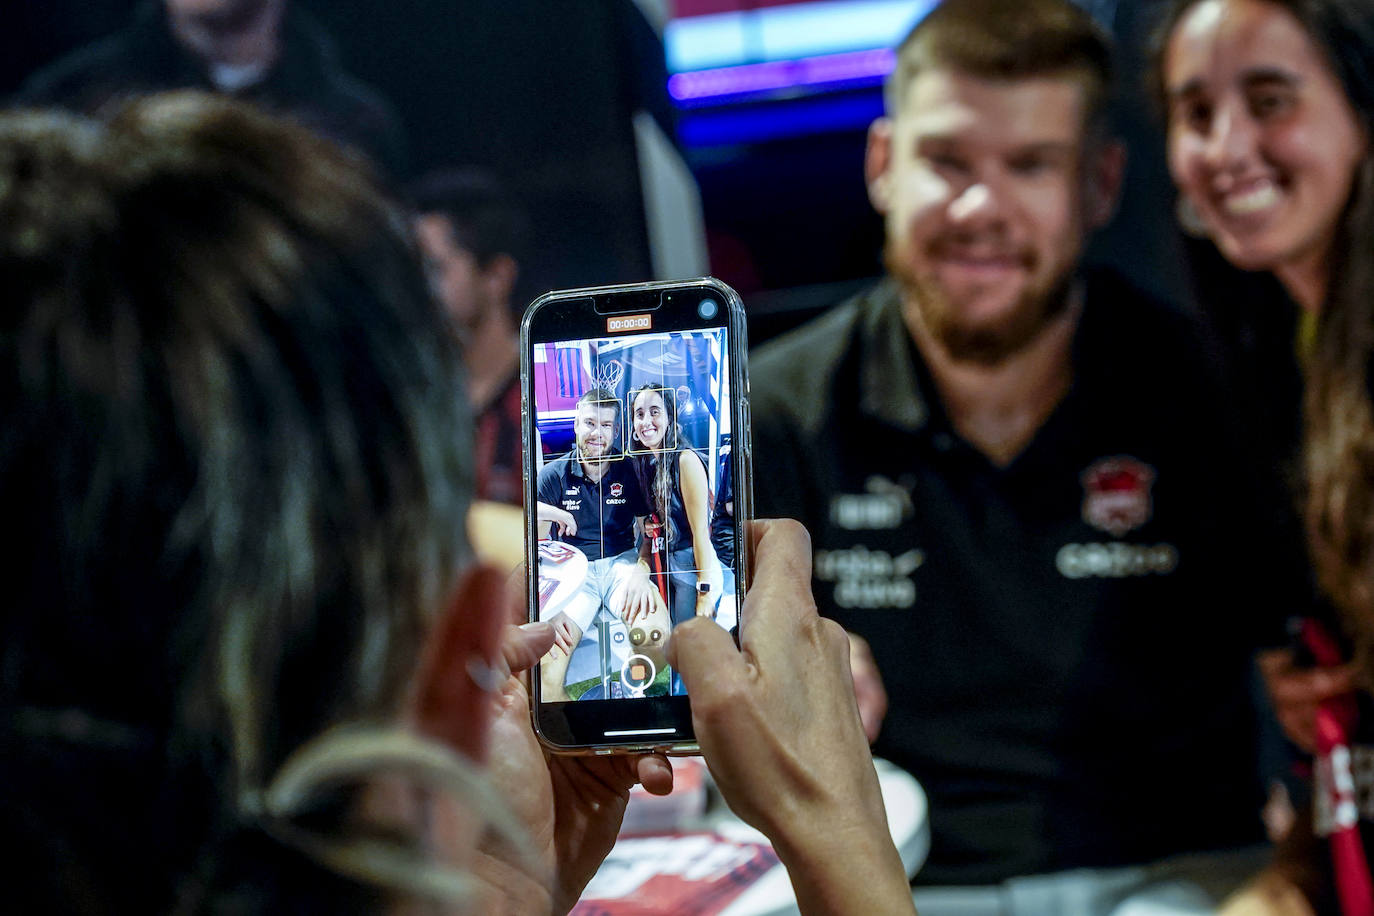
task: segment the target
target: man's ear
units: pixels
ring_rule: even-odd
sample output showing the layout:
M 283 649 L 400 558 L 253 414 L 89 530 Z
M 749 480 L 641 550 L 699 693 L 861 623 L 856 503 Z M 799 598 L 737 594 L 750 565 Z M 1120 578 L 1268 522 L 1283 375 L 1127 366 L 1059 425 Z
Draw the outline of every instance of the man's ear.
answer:
M 1105 226 L 1115 214 L 1127 162 L 1127 151 L 1124 143 L 1116 140 L 1106 140 L 1092 154 L 1087 166 L 1084 195 L 1086 228 L 1091 231 Z
M 506 577 L 490 566 L 476 565 L 463 576 L 451 600 L 428 631 L 413 684 L 408 713 L 421 732 L 443 742 L 478 763 L 486 761 L 488 731 L 496 709 L 492 696 L 500 687 L 506 671 L 500 646 L 510 615 Z
M 890 117 L 881 117 L 872 122 L 868 131 L 865 155 L 865 176 L 870 202 L 877 212 L 886 214 L 890 206 L 892 191 L 892 178 L 891 167 L 894 123 Z

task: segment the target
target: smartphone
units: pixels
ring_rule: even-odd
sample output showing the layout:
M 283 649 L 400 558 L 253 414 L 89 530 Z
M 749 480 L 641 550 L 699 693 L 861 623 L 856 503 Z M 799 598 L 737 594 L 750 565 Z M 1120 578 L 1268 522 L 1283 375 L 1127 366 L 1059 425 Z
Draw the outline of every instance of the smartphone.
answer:
M 747 526 L 752 500 L 745 320 L 738 294 L 717 279 L 701 279 L 555 291 L 538 298 L 527 309 L 521 324 L 524 468 L 529 619 L 553 622 L 558 641 L 532 673 L 532 716 L 539 739 L 555 753 L 600 754 L 653 750 L 679 754 L 697 753 L 688 694 L 662 651 L 673 626 L 702 615 L 737 635 L 748 570 Z

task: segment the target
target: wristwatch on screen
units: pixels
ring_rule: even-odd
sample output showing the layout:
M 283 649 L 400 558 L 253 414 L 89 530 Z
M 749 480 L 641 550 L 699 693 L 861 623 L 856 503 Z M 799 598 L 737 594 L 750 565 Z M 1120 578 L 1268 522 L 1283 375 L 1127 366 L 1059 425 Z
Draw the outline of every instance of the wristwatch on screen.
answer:
M 699 595 L 703 595 L 708 594 L 711 590 L 711 586 L 710 582 L 704 581 L 698 581 L 696 584 L 696 590 Z

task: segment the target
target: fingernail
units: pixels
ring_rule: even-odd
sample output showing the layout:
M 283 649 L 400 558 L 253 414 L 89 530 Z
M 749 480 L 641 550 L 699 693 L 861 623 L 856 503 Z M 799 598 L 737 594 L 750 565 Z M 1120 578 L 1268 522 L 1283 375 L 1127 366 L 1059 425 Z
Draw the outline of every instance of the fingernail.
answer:
M 493 665 L 478 656 L 474 655 L 467 660 L 466 670 L 471 680 L 482 690 L 488 693 L 498 693 L 509 676 L 509 669 L 503 660 L 497 665 Z

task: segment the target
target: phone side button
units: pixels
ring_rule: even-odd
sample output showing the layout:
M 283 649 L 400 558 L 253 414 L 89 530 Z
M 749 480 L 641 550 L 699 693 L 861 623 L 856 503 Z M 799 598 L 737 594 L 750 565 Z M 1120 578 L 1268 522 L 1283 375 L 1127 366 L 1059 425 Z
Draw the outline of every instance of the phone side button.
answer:
M 597 756 L 602 756 L 609 755 L 613 753 L 613 749 L 607 748 L 601 749 L 594 749 L 593 754 Z

